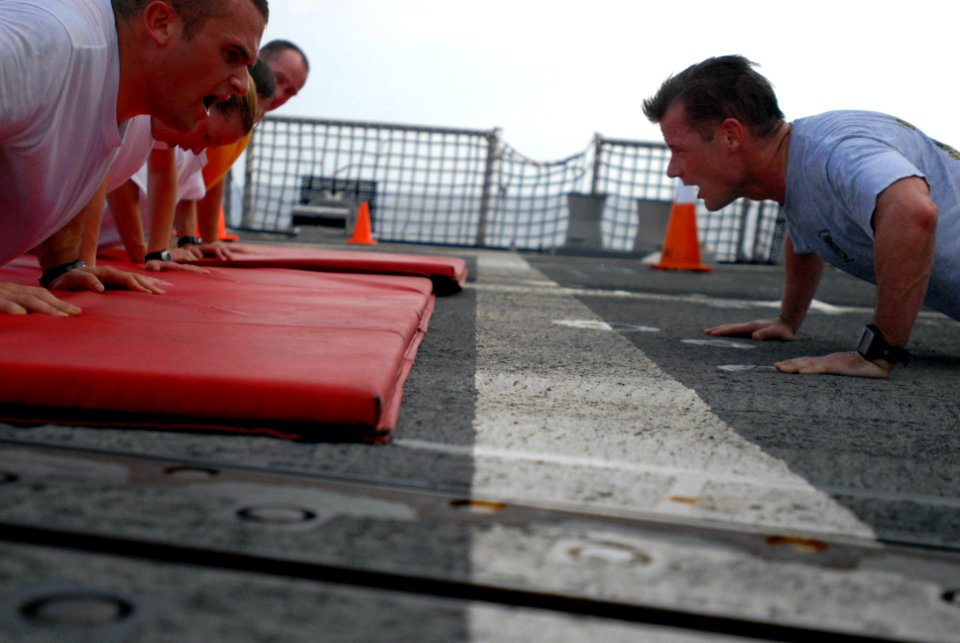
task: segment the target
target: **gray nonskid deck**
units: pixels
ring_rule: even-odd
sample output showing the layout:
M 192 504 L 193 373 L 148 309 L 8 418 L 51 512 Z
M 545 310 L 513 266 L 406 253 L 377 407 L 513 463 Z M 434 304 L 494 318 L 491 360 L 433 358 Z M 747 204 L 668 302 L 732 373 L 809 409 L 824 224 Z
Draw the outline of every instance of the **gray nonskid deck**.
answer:
M 832 273 L 798 341 L 787 344 L 704 344 L 703 326 L 769 315 L 783 275 L 777 267 L 720 266 L 710 275 L 653 272 L 634 259 L 567 257 L 424 248 L 468 257 L 474 274 L 463 293 L 440 299 L 407 387 L 396 441 L 386 446 L 300 444 L 257 438 L 127 430 L 0 426 L 0 556 L 0 627 L 26 640 L 94 630 L 25 613 L 23 606 L 58 587 L 128 600 L 137 608 L 95 631 L 122 640 L 166 640 L 157 628 L 199 626 L 234 640 L 318 640 L 315 629 L 336 618 L 329 640 L 552 640 L 639 640 L 700 640 L 706 636 L 803 640 L 828 635 L 899 640 L 950 640 L 960 625 L 959 493 L 956 472 L 960 325 L 925 312 L 913 335 L 914 363 L 887 382 L 787 376 L 718 366 L 765 366 L 790 355 L 846 349 L 870 313 L 871 290 Z M 229 605 L 209 597 L 189 608 L 179 593 L 208 596 L 211 579 L 250 588 Z M 257 606 L 270 593 L 289 598 L 290 610 Z M 243 636 L 237 626 L 257 611 L 260 625 Z M 306 596 L 326 607 L 306 618 Z M 365 611 L 351 607 L 366 600 L 378 607 Z

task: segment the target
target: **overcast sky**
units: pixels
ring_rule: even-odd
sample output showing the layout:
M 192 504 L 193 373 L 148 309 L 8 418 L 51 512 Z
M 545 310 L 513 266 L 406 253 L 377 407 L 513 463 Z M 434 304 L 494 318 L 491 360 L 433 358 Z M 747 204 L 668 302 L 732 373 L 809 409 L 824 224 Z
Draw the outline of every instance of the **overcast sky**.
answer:
M 909 2 L 818 0 L 791 2 L 748 0 L 661 2 L 610 0 L 272 0 L 270 21 L 262 41 L 283 37 L 299 44 L 310 57 L 311 75 L 305 90 L 276 114 L 502 130 L 502 138 L 524 155 L 540 160 L 555 160 L 584 150 L 596 132 L 612 138 L 660 141 L 659 130 L 644 119 L 640 105 L 668 75 L 710 56 L 737 53 L 754 60 L 773 83 L 788 120 L 833 109 L 871 109 L 899 115 L 944 142 L 960 147 L 960 107 L 956 85 L 960 55 L 955 46 L 956 25 L 948 2 L 919 0 Z

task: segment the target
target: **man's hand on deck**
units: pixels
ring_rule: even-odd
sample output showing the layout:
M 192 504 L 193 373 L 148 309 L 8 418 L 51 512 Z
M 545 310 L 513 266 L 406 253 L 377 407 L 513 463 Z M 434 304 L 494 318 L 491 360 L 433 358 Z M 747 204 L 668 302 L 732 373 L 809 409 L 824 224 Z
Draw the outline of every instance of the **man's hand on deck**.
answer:
M 781 317 L 769 320 L 754 320 L 749 322 L 728 324 L 706 329 L 707 335 L 718 336 L 748 337 L 756 341 L 774 340 L 779 341 L 791 341 L 795 335 L 795 329 Z
M 783 361 L 773 364 L 780 372 L 794 374 L 826 374 L 881 379 L 888 379 L 892 370 L 892 364 L 885 367 L 877 363 L 864 359 L 857 351 L 848 351 L 822 356 L 800 357 Z

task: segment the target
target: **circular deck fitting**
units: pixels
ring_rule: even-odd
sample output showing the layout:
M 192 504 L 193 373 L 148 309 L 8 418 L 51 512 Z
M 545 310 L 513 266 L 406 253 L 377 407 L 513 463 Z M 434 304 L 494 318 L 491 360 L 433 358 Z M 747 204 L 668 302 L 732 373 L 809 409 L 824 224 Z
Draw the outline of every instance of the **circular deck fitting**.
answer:
M 317 514 L 312 510 L 302 507 L 287 505 L 258 505 L 237 510 L 237 515 L 241 520 L 260 523 L 280 525 L 292 525 L 308 523 L 317 519 Z
M 450 506 L 456 509 L 464 510 L 476 514 L 490 514 L 497 513 L 506 509 L 507 505 L 501 502 L 479 500 L 477 499 L 456 499 L 450 501 Z
M 212 478 L 219 474 L 218 470 L 211 468 L 188 466 L 173 466 L 164 468 L 164 474 L 181 479 L 195 480 Z
M 574 559 L 585 562 L 622 565 L 629 564 L 644 566 L 650 564 L 653 560 L 651 556 L 629 545 L 618 543 L 589 543 L 571 547 L 567 550 L 567 554 Z
M 764 541 L 771 546 L 785 546 L 799 553 L 814 554 L 824 553 L 829 549 L 829 545 L 825 542 L 819 540 L 808 538 L 785 536 L 768 536 Z
M 85 627 L 111 624 L 120 622 L 129 617 L 134 611 L 133 603 L 113 595 L 77 591 L 73 592 L 56 593 L 31 599 L 20 607 L 20 612 L 24 618 L 37 624 L 60 627 Z

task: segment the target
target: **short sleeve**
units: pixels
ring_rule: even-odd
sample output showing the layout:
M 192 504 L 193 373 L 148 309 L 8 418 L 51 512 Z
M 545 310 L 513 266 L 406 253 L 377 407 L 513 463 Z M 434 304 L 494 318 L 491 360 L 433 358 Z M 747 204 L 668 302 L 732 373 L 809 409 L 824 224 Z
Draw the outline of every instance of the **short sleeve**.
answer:
M 829 158 L 827 168 L 831 189 L 860 228 L 872 238 L 873 233 L 871 223 L 879 195 L 896 181 L 909 177 L 927 178 L 918 168 L 899 152 L 882 142 L 866 138 L 851 138 L 838 143 Z

